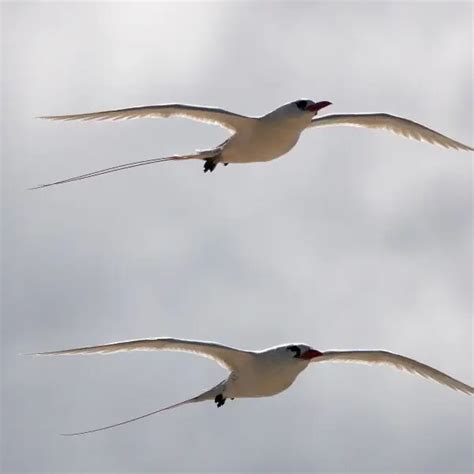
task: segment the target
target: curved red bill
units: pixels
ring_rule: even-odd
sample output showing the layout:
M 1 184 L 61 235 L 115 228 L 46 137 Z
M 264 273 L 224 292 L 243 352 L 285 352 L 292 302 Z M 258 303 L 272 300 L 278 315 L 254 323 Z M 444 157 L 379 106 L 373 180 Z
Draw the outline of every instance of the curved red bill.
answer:
M 323 353 L 317 350 L 313 349 L 310 349 L 308 350 L 302 354 L 301 354 L 300 358 L 307 360 L 310 360 L 316 357 L 324 355 L 323 354 Z
M 332 103 L 328 101 L 322 101 L 314 104 L 308 105 L 306 110 L 312 111 L 316 113 L 323 108 L 328 106 L 331 105 L 332 105 Z

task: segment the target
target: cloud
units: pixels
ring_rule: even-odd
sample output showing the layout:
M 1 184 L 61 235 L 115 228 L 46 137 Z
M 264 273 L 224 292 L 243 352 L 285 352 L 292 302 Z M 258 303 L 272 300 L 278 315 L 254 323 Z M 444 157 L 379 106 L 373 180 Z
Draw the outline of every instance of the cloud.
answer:
M 472 145 L 471 6 L 467 4 L 408 4 L 272 3 L 122 4 L 66 4 L 5 4 L 4 9 L 3 154 L 3 386 L 3 470 L 27 472 L 263 471 L 458 472 L 472 470 L 471 400 L 422 380 L 389 370 L 351 366 L 320 367 L 303 374 L 288 392 L 269 399 L 235 401 L 218 410 L 210 403 L 186 407 L 116 430 L 78 439 L 59 438 L 56 433 L 90 428 L 139 414 L 194 395 L 223 377 L 222 369 L 205 360 L 181 354 L 130 354 L 105 357 L 38 359 L 18 357 L 18 353 L 135 338 L 167 335 L 211 340 L 256 349 L 284 342 L 304 341 L 319 348 L 383 348 L 409 355 L 472 384 L 472 157 L 372 131 L 338 128 L 306 132 L 295 149 L 278 161 L 262 165 L 220 167 L 211 175 L 203 174 L 199 163 L 168 163 L 31 193 L 26 187 L 118 163 L 189 151 L 218 143 L 227 135 L 220 129 L 179 120 L 114 123 L 55 123 L 33 120 L 33 116 L 174 101 L 219 105 L 248 115 L 261 115 L 283 102 L 304 96 L 334 101 L 333 112 L 379 110 L 406 116 Z

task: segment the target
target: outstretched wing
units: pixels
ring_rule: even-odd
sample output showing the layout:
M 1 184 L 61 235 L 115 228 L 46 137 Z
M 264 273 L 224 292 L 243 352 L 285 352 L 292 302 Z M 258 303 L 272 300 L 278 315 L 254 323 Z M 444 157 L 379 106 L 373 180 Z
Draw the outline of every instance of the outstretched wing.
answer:
M 101 345 L 54 351 L 32 354 L 33 355 L 74 355 L 97 354 L 106 354 L 138 350 L 147 351 L 158 351 L 162 350 L 190 352 L 212 359 L 230 371 L 237 370 L 244 364 L 251 359 L 253 353 L 210 342 L 198 341 L 182 339 L 168 338 L 155 338 L 151 339 L 132 340 Z
M 214 399 L 223 389 L 225 382 L 225 380 L 214 387 L 195 397 L 167 407 L 153 411 L 137 417 L 113 424 L 81 432 L 65 433 L 61 434 L 64 436 L 74 436 L 92 433 L 109 429 L 120 426 L 151 416 L 155 414 L 182 406 L 186 404 L 199 402 Z
M 352 126 L 379 129 L 384 129 L 399 135 L 416 140 L 430 143 L 436 145 L 459 150 L 463 150 L 474 151 L 472 147 L 463 144 L 411 120 L 384 113 L 370 113 L 366 114 L 335 114 L 314 118 L 308 127 L 337 126 L 337 125 L 346 126 Z
M 382 365 L 388 365 L 432 380 L 455 390 L 463 392 L 470 395 L 474 394 L 474 388 L 457 380 L 442 372 L 434 368 L 407 357 L 386 351 L 325 351 L 322 356 L 315 357 L 311 362 L 333 362 L 356 363 Z
M 174 116 L 183 117 L 202 122 L 218 125 L 234 132 L 247 124 L 254 119 L 218 108 L 181 104 L 164 104 L 162 105 L 142 106 L 122 109 L 70 115 L 46 116 L 38 117 L 45 119 L 67 121 L 78 120 L 82 121 L 99 120 L 123 120 L 141 118 L 162 118 Z

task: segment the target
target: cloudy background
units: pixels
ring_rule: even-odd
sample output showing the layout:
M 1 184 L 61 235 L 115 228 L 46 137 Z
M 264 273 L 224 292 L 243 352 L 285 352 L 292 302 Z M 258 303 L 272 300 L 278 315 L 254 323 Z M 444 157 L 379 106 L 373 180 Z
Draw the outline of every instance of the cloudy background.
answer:
M 100 123 L 56 123 L 32 119 L 38 115 L 82 112 L 175 101 L 220 106 L 242 114 L 260 115 L 287 101 L 303 97 L 334 102 L 330 112 L 385 111 L 413 119 L 472 145 L 472 3 L 196 3 L 128 3 L 8 3 L 3 5 L 2 153 L 3 157 L 3 355 L 2 466 L 4 472 L 125 472 L 164 471 L 459 472 L 472 470 L 472 403 L 467 396 L 397 371 L 363 366 L 324 365 L 308 369 L 287 392 L 273 398 L 230 402 L 218 411 L 213 403 L 188 406 L 123 427 L 85 437 L 63 438 L 57 433 L 88 429 L 126 419 L 198 394 L 223 378 L 226 373 L 211 361 L 179 353 L 138 353 L 78 358 L 27 358 L 17 354 L 143 337 L 168 336 L 212 340 L 254 350 L 281 343 L 303 341 L 322 349 L 384 348 L 421 360 L 472 384 L 472 155 L 402 139 L 384 132 L 339 128 L 307 131 L 288 156 L 268 164 L 227 166 L 204 176 L 200 162 L 162 164 L 37 191 L 27 191 L 28 187 L 125 162 L 191 151 L 220 143 L 228 135 L 223 129 L 179 119 Z

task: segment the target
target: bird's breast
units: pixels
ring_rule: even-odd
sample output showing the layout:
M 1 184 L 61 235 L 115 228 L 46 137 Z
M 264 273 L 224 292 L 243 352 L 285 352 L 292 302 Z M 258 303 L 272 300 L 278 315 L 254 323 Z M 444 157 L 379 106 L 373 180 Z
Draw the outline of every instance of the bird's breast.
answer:
M 224 150 L 222 154 L 222 161 L 229 163 L 240 163 L 261 162 L 270 161 L 283 155 L 293 148 L 298 141 L 301 131 L 282 127 L 260 126 L 247 133 L 239 133 L 233 136 Z
M 303 368 L 297 367 L 293 365 L 289 366 L 281 365 L 269 365 L 265 367 L 260 366 L 254 369 L 245 371 L 239 374 L 239 376 L 228 385 L 226 391 L 226 396 L 239 398 L 254 397 L 263 397 L 275 395 L 287 389 L 294 381 Z

